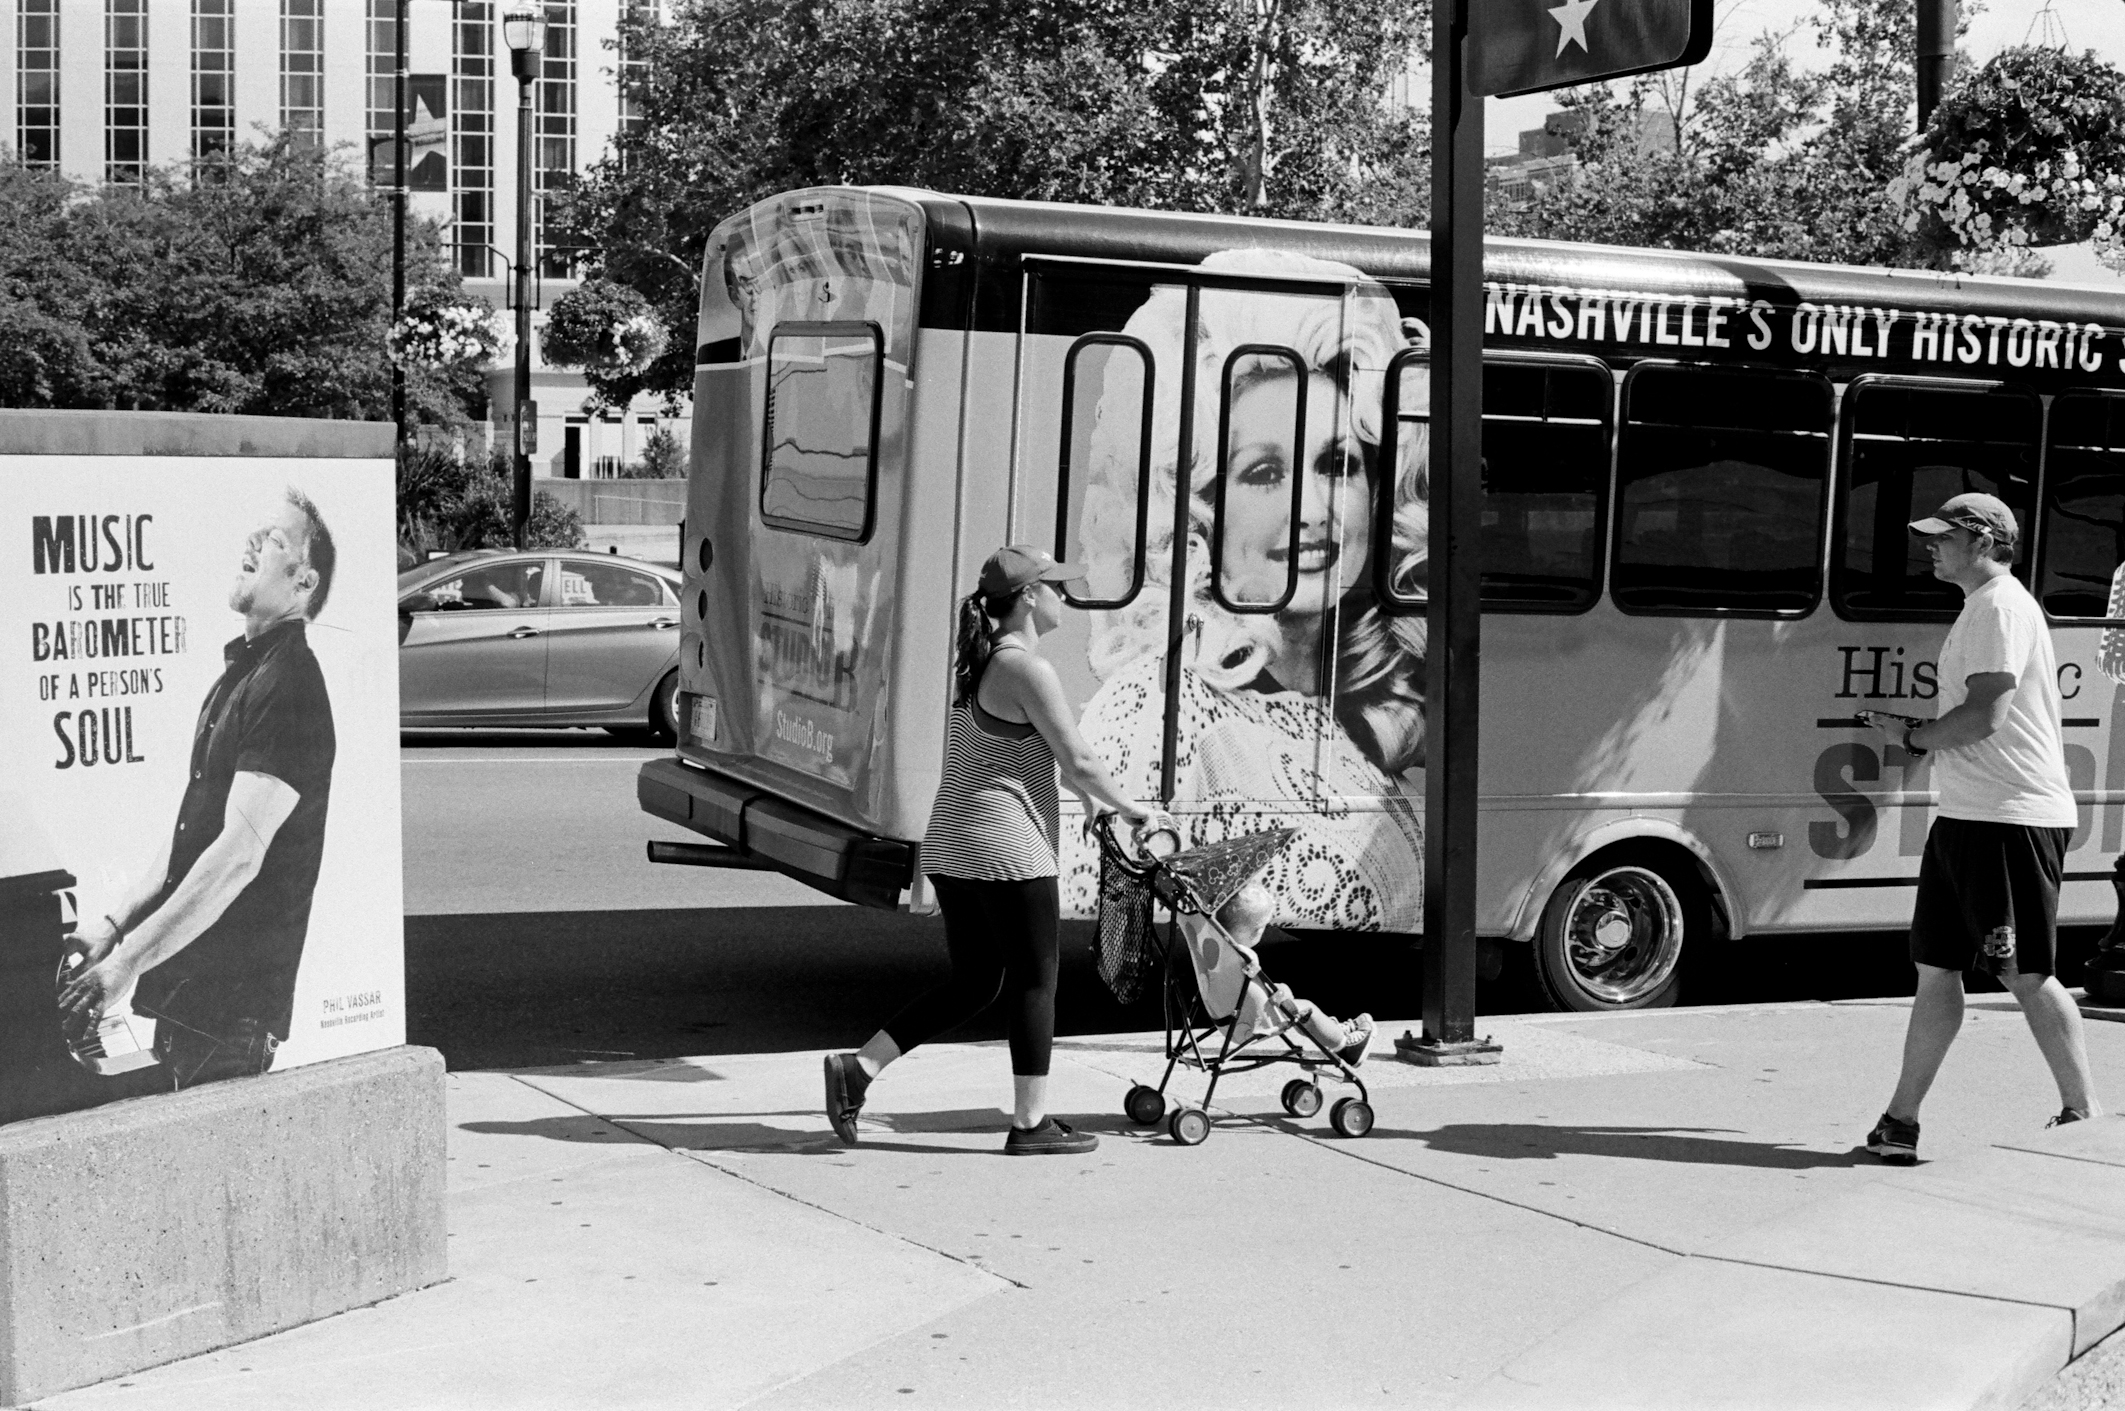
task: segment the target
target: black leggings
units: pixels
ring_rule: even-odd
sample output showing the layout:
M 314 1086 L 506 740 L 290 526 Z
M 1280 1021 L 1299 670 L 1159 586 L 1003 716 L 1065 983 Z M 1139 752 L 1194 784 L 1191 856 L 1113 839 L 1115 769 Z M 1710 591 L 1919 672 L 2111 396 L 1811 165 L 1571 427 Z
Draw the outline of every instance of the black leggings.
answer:
M 884 1029 L 903 1053 L 984 1011 L 1007 990 L 1011 996 L 1008 1034 L 1014 1076 L 1046 1076 L 1050 1069 L 1058 976 L 1058 888 L 1055 876 L 1013 881 L 989 881 L 930 875 L 944 918 L 951 974 L 946 981 L 906 1006 Z

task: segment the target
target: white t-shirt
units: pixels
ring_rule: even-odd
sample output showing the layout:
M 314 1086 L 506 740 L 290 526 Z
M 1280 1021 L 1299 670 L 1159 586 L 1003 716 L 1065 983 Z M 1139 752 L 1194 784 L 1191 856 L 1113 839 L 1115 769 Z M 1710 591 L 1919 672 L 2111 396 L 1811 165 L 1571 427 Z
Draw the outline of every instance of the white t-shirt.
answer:
M 2045 827 L 2074 827 L 2078 820 L 2063 753 L 2056 666 L 2048 625 L 2032 594 L 2010 574 L 2000 574 L 1969 594 L 1945 641 L 1938 662 L 1941 715 L 1966 701 L 1968 676 L 2004 672 L 2017 677 L 2005 722 L 1989 736 L 1971 745 L 1931 753 L 1941 817 Z

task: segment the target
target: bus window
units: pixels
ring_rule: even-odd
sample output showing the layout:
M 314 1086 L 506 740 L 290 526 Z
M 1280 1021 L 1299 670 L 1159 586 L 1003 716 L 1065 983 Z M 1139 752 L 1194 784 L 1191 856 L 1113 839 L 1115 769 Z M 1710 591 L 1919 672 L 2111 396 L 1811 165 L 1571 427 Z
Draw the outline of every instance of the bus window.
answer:
M 870 534 L 883 340 L 876 324 L 852 322 L 785 322 L 776 327 L 769 341 L 761 518 L 774 527 L 861 543 Z
M 1602 535 L 1605 524 L 1612 376 L 1594 360 L 1490 359 L 1484 363 L 1482 558 L 1482 606 L 1488 611 L 1569 613 L 1585 610 L 1598 598 Z M 1422 350 L 1404 350 L 1390 363 L 1383 398 L 1396 409 L 1382 445 L 1382 458 L 1426 460 L 1428 451 L 1429 364 Z M 1374 590 L 1389 612 L 1422 612 L 1425 603 L 1422 559 L 1383 565 Z M 1420 500 L 1427 497 L 1428 478 L 1420 473 L 1413 482 Z M 1392 537 L 1376 526 L 1374 543 L 1390 542 Z
M 1486 362 L 1484 373 L 1482 552 L 1482 604 L 1487 611 L 1578 612 L 1591 607 L 1599 595 L 1600 534 L 1605 517 L 1611 375 L 1599 365 Z
M 1136 599 L 1144 580 L 1154 406 L 1154 368 L 1151 349 L 1138 338 L 1118 333 L 1094 332 L 1079 338 L 1065 357 L 1062 394 L 1062 439 L 1058 471 L 1055 555 L 1058 560 L 1088 562 L 1087 596 L 1080 596 L 1073 585 L 1063 585 L 1066 602 L 1084 609 L 1119 610 Z M 1086 550 L 1086 541 L 1109 544 L 1127 541 L 1134 547 L 1126 564 Z
M 1847 387 L 1842 420 L 1845 462 L 1842 505 L 1831 560 L 1830 596 L 1837 614 L 1851 620 L 1950 621 L 1959 612 L 1963 596 L 1955 586 L 1934 578 L 1923 544 L 1907 527 L 1957 493 L 1983 491 L 2007 502 L 2026 531 L 2030 518 L 2041 415 L 2039 400 L 2026 390 L 1985 383 L 1958 386 L 1862 376 Z M 2026 554 L 2014 570 L 2027 580 Z
M 1811 610 L 1820 593 L 1819 557 L 1832 416 L 1832 387 L 1819 375 L 1640 363 L 1627 375 L 1618 459 L 1618 510 L 1611 579 L 1612 598 L 1625 611 L 1679 615 L 1802 616 Z
M 1317 452 L 1308 435 L 1309 384 L 1323 375 L 1308 376 L 1306 360 L 1293 349 L 1261 344 L 1241 344 L 1227 357 L 1223 374 L 1211 552 L 1211 592 L 1218 604 L 1235 613 L 1275 614 L 1293 602 L 1303 571 L 1320 575 L 1334 567 L 1348 517 L 1368 514 L 1362 490 L 1353 499 L 1340 493 L 1352 478 L 1343 458 L 1346 440 L 1330 432 Z M 1334 417 L 1335 397 L 1314 414 Z M 1333 464 L 1318 463 L 1324 454 L 1336 457 Z
M 2053 399 L 2049 420 L 2040 599 L 2054 618 L 2115 619 L 2125 616 L 2125 396 L 2094 392 L 2067 392 Z

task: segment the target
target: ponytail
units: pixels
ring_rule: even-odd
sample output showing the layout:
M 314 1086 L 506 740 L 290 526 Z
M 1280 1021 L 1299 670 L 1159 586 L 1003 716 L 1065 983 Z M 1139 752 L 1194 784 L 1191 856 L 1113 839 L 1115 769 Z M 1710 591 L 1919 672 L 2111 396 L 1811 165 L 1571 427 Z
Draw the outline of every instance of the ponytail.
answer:
M 953 675 L 955 704 L 963 704 L 972 700 L 993 651 L 991 619 L 1000 619 L 1007 614 L 1015 594 L 986 595 L 978 589 L 960 600 L 956 625 Z

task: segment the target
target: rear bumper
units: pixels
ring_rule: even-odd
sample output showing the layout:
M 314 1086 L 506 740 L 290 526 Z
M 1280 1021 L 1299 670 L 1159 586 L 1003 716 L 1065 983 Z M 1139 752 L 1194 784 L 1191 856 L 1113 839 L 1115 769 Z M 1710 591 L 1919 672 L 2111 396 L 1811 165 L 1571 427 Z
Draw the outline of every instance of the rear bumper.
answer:
M 642 810 L 770 863 L 777 870 L 837 898 L 868 906 L 896 909 L 913 881 L 916 849 L 912 844 L 867 834 L 730 777 L 668 758 L 647 761 L 638 774 L 637 795 Z

